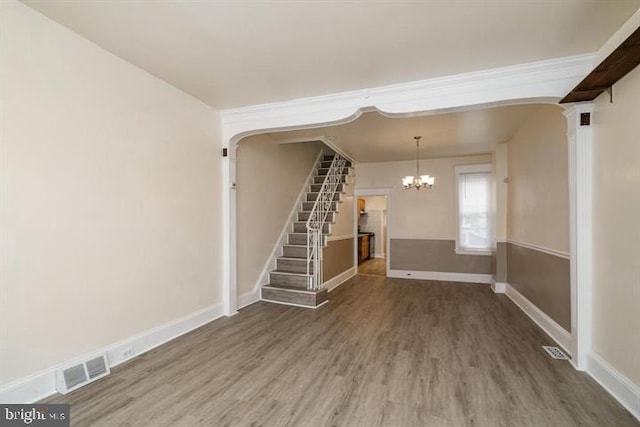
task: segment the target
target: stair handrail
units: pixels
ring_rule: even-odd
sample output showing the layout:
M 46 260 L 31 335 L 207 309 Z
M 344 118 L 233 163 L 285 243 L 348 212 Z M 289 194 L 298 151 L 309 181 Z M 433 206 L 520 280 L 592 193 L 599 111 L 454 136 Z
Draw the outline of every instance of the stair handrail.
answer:
M 309 278 L 307 286 L 307 290 L 320 290 L 323 286 L 323 279 L 322 268 L 323 258 L 322 249 L 324 245 L 323 238 L 323 230 L 327 216 L 331 209 L 339 184 L 343 183 L 342 178 L 342 174 L 347 163 L 347 159 L 336 153 L 333 159 L 313 207 L 306 222 L 307 236 L 307 254 L 306 273 Z

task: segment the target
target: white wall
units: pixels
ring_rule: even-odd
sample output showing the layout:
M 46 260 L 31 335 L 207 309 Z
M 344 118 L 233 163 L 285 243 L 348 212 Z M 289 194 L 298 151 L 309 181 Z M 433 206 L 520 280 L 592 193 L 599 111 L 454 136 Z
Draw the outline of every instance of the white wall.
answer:
M 1 60 L 0 97 L 2 105 L 1 212 L 2 345 L 0 349 L 0 382 L 4 384 L 221 302 L 221 149 L 218 113 L 195 99 L 91 43 L 17 1 L 5 0 L 1 6 Z
M 253 290 L 286 222 L 303 186 L 322 147 L 321 143 L 314 142 L 308 143 L 282 144 L 267 135 L 260 135 L 243 139 L 237 149 L 237 234 L 237 291 L 240 296 Z
M 409 161 L 378 163 L 357 163 L 356 168 L 356 189 L 381 188 L 391 188 L 391 193 L 388 200 L 389 212 L 387 230 L 391 239 L 447 239 L 456 240 L 455 166 L 467 164 L 492 163 L 491 155 L 480 155 L 423 160 L 419 161 L 421 173 L 436 175 L 436 183 L 431 190 L 404 190 L 401 181 L 402 177 L 415 172 L 415 161 Z
M 569 253 L 569 207 L 568 172 L 568 145 L 566 135 L 566 123 L 561 107 L 550 105 L 539 106 L 538 112 L 523 124 L 508 143 L 508 169 L 509 179 L 507 201 L 508 208 L 507 231 L 508 239 L 524 243 Z
M 614 103 L 609 103 L 609 96 L 606 92 L 596 99 L 593 116 L 594 141 L 593 248 L 593 351 L 618 371 L 640 387 L 640 226 L 640 95 L 640 66 L 614 85 Z

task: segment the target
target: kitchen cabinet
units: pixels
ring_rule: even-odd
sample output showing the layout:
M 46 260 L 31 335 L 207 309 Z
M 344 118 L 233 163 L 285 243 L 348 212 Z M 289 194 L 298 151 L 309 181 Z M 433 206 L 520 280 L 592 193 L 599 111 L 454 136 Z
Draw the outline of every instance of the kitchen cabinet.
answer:
M 358 210 L 359 214 L 364 214 L 366 211 L 366 203 L 365 199 L 359 198 L 358 199 Z
M 374 245 L 374 238 L 375 238 L 373 233 L 364 233 L 358 235 L 358 265 L 367 259 L 372 258 Z

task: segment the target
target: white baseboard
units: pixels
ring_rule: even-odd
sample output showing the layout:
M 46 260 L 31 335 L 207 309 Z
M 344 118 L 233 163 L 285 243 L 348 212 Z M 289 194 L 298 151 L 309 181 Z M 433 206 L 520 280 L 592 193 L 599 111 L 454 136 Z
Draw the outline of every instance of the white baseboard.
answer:
M 570 333 L 557 323 L 509 284 L 507 282 L 505 292 L 508 298 L 522 310 L 526 314 L 567 353 L 571 355 L 572 343 L 572 338 Z
M 250 291 L 240 295 L 238 298 L 238 309 L 243 308 L 260 301 L 261 287 L 255 288 Z
M 506 293 L 507 283 L 500 282 L 496 282 L 492 280 L 491 285 L 491 287 L 494 293 Z
M 126 339 L 93 351 L 87 354 L 93 355 L 101 353 L 106 353 L 109 366 L 113 367 L 133 358 L 223 316 L 224 310 L 223 304 L 216 304 L 183 317 L 166 323 Z M 73 363 L 78 360 L 85 360 L 89 355 L 74 358 L 24 378 L 9 383 L 0 387 L 0 403 L 34 403 L 56 393 L 56 370 Z M 122 357 L 122 350 L 128 347 L 133 347 L 133 354 L 126 359 Z
M 376 253 L 374 256 L 374 258 L 382 259 L 386 258 L 385 257 L 384 253 Z
M 58 366 L 54 367 L 9 383 L 0 387 L 0 402 L 8 404 L 25 403 L 34 403 L 56 393 L 56 370 Z
M 357 269 L 355 266 L 343 272 L 328 280 L 323 283 L 324 287 L 330 292 L 357 274 Z
M 608 392 L 637 419 L 640 421 L 640 387 L 623 375 L 617 371 L 610 365 L 596 354 L 592 353 L 587 356 L 587 372 Z
M 316 309 L 321 307 L 328 303 L 330 301 L 326 300 L 325 301 L 316 306 L 311 306 L 294 303 L 279 301 L 267 299 L 262 299 L 262 301 L 268 302 L 281 305 L 293 306 L 296 307 Z
M 386 277 L 426 280 L 448 281 L 459 282 L 477 283 L 490 284 L 492 280 L 492 274 L 481 274 L 459 273 L 443 272 L 421 271 L 399 270 L 389 270 Z

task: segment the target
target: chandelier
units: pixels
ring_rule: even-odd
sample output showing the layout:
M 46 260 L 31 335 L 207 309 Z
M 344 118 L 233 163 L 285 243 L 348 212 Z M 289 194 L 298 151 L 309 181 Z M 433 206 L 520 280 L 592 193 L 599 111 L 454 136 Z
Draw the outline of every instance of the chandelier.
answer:
M 415 136 L 417 150 L 416 161 L 416 176 L 405 176 L 402 180 L 403 185 L 405 189 L 415 188 L 419 191 L 421 187 L 426 187 L 427 189 L 431 189 L 435 182 L 435 177 L 428 175 L 420 175 L 419 168 L 419 142 L 422 136 Z

